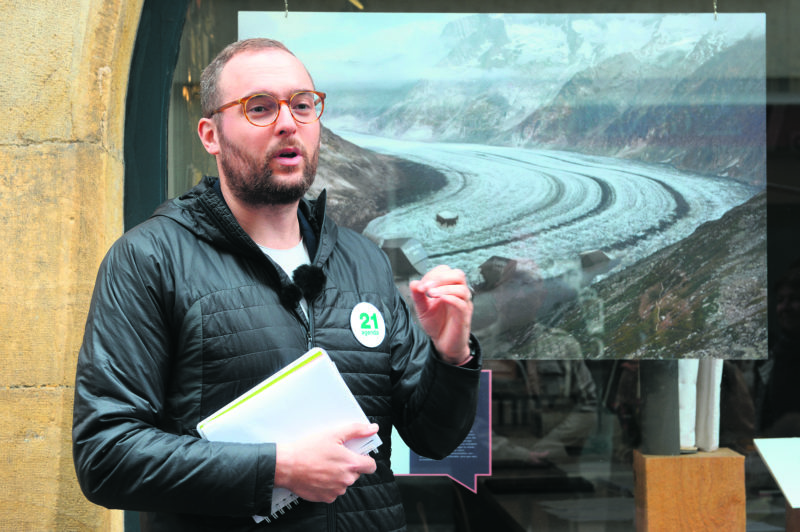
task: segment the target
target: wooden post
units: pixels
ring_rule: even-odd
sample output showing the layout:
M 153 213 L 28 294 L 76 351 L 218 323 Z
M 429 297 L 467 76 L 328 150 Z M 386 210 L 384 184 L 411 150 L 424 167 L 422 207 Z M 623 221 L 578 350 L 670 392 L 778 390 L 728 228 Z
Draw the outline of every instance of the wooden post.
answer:
M 800 532 L 800 508 L 792 508 L 787 500 L 786 505 L 786 532 Z
M 636 532 L 719 531 L 746 531 L 746 498 L 744 472 L 744 457 L 728 449 L 720 449 L 713 452 L 705 452 L 676 456 L 645 455 L 638 451 L 634 452 L 635 497 L 636 505 Z

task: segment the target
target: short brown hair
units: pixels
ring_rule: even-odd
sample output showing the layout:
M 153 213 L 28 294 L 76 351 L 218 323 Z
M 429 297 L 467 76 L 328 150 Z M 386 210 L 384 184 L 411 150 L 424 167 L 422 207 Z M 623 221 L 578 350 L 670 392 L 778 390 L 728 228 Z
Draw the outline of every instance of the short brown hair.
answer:
M 209 64 L 202 72 L 200 82 L 201 107 L 203 116 L 207 118 L 211 116 L 211 113 L 221 105 L 219 101 L 219 78 L 223 69 L 232 58 L 242 52 L 272 49 L 278 49 L 294 55 L 284 44 L 276 40 L 265 38 L 253 38 L 234 42 L 225 47 Z

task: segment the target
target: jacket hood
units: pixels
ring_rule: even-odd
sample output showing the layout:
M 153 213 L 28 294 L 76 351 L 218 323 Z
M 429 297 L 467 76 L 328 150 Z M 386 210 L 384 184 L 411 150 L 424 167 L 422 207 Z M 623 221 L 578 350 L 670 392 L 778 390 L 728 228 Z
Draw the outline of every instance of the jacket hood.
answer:
M 179 197 L 167 201 L 157 208 L 152 217 L 166 217 L 177 223 L 200 239 L 206 241 L 219 248 L 237 254 L 263 254 L 257 245 L 241 227 L 222 196 L 219 185 L 219 177 L 206 176 L 194 187 Z M 299 205 L 298 214 L 306 243 L 311 236 L 316 239 L 316 253 L 312 253 L 312 262 L 321 263 L 329 254 L 336 239 L 337 229 L 334 223 L 325 217 L 326 192 L 324 189 L 316 199 L 302 199 Z

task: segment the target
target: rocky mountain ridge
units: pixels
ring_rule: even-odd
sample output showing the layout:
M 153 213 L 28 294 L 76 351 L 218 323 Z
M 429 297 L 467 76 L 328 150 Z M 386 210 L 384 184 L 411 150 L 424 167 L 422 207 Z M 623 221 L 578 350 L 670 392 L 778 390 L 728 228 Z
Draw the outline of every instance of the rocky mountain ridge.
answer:
M 753 358 L 765 357 L 767 353 L 766 307 L 767 291 L 766 266 L 766 235 L 762 229 L 766 222 L 766 194 L 762 192 L 744 204 L 731 210 L 720 219 L 702 225 L 689 237 L 656 253 L 619 273 L 592 285 L 591 289 L 603 306 L 603 358 L 651 358 L 656 359 L 682 357 Z M 553 314 L 558 317 L 548 322 L 555 328 L 571 331 L 586 331 L 584 310 L 577 299 L 569 303 L 570 308 Z M 577 333 L 583 343 L 591 342 L 591 337 Z
M 360 232 L 370 220 L 386 213 L 389 208 L 412 201 L 420 195 L 429 193 L 445 185 L 446 177 L 428 166 L 366 150 L 340 137 L 323 126 L 321 134 L 320 160 L 315 181 L 310 190 L 310 195 L 316 197 L 323 189 L 327 189 L 327 213 L 340 224 Z

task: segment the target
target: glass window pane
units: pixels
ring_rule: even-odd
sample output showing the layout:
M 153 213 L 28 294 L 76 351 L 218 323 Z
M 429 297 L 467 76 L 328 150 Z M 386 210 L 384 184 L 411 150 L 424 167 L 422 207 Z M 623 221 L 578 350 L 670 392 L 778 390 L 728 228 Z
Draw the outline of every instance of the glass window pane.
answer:
M 487 354 L 486 369 L 492 370 L 492 476 L 477 478 L 477 493 L 446 477 L 399 476 L 410 530 L 492 530 L 635 530 L 633 452 L 642 448 L 643 428 L 662 426 L 678 406 L 677 390 L 661 404 L 664 414 L 643 419 L 644 403 L 657 362 L 636 359 L 636 351 L 658 336 L 662 353 L 698 339 L 698 331 L 719 333 L 732 353 L 721 369 L 720 444 L 746 455 L 749 523 L 781 526 L 784 502 L 753 449 L 752 436 L 771 433 L 768 425 L 790 401 L 771 393 L 780 386 L 766 359 L 766 314 L 776 312 L 762 271 L 757 279 L 732 276 L 715 295 L 695 292 L 694 268 L 651 258 L 655 252 L 664 252 L 761 192 L 764 197 L 752 212 L 762 235 L 766 230 L 766 175 L 764 159 L 779 157 L 788 172 L 776 171 L 770 180 L 796 174 L 796 143 L 785 139 L 760 152 L 761 162 L 749 163 L 755 179 L 735 175 L 735 166 L 702 176 L 717 189 L 743 193 L 672 242 L 661 241 L 635 258 L 637 242 L 662 240 L 666 228 L 699 207 L 687 204 L 674 167 L 719 163 L 675 154 L 676 146 L 666 146 L 635 168 L 668 168 L 670 178 L 658 182 L 663 204 L 649 203 L 654 194 L 644 193 L 627 210 L 645 213 L 653 223 L 610 243 L 605 250 L 584 245 L 571 250 L 573 262 L 555 260 L 560 250 L 544 248 L 547 232 L 561 230 L 575 241 L 581 238 L 573 217 L 552 212 L 546 219 L 521 221 L 510 207 L 537 197 L 545 210 L 564 191 L 562 177 L 567 171 L 586 178 L 581 190 L 571 192 L 570 206 L 597 199 L 586 211 L 615 202 L 619 193 L 603 176 L 619 169 L 598 165 L 597 142 L 612 143 L 622 131 L 617 112 L 630 93 L 648 94 L 656 101 L 626 113 L 625 127 L 645 141 L 702 124 L 706 132 L 726 130 L 725 114 L 706 104 L 699 116 L 690 105 L 666 111 L 656 103 L 671 97 L 657 79 L 624 77 L 642 65 L 638 58 L 620 53 L 579 69 L 564 60 L 563 67 L 526 73 L 538 82 L 528 87 L 498 84 L 481 92 L 470 82 L 387 86 L 366 85 L 360 92 L 319 84 L 316 89 L 327 92 L 320 170 L 313 194 L 327 186 L 333 214 L 339 223 L 371 236 L 385 248 L 400 279 L 412 277 L 430 260 L 462 260 L 462 227 L 481 211 L 463 211 L 459 202 L 441 203 L 427 210 L 424 228 L 412 235 L 396 233 L 412 224 L 401 216 L 435 194 L 459 198 L 450 176 L 418 147 L 402 152 L 398 140 L 450 143 L 447 163 L 464 158 L 463 174 L 480 167 L 498 173 L 489 199 L 504 196 L 503 179 L 533 164 L 504 149 L 521 146 L 537 135 L 549 139 L 548 164 L 541 163 L 535 174 L 543 183 L 536 193 L 513 191 L 494 208 L 493 216 L 509 212 L 508 231 L 496 222 L 469 246 L 474 257 L 464 265 L 476 287 L 475 328 Z M 201 70 L 222 47 L 238 38 L 238 12 L 263 10 L 263 2 L 216 0 L 190 4 L 172 90 L 169 143 L 170 196 L 187 189 L 205 174 L 216 174 L 216 165 L 197 139 L 196 124 L 200 116 L 198 83 Z M 761 90 L 768 100 L 771 124 L 792 131 L 800 127 L 800 72 L 782 53 L 767 60 L 767 79 L 740 80 L 739 90 Z M 499 70 L 532 50 L 504 46 L 517 37 L 485 13 L 470 24 L 485 31 L 482 40 L 464 44 L 460 54 L 439 58 L 438 68 L 457 62 Z M 549 50 L 552 62 L 591 51 L 589 27 L 564 16 L 562 26 L 532 25 L 528 40 L 547 35 L 546 44 L 559 41 L 563 48 Z M 542 11 L 542 6 L 442 2 L 417 5 L 368 4 L 366 12 L 427 11 L 431 13 Z M 769 229 L 783 245 L 777 252 L 781 272 L 769 272 L 772 281 L 790 265 L 798 218 L 788 207 Z M 745 340 L 721 322 L 724 302 L 738 301 L 741 313 L 758 314 Z M 617 261 L 631 260 L 652 283 L 614 285 L 618 298 L 610 298 Z M 289 7 L 288 20 L 301 19 L 298 9 L 323 12 L 356 11 L 351 5 L 321 1 Z M 617 30 L 629 39 L 643 38 L 639 52 L 676 31 L 669 21 L 661 33 L 636 35 L 621 21 Z M 588 2 L 569 2 L 552 10 L 588 14 L 598 7 Z M 735 107 L 741 118 L 751 111 L 756 128 L 764 128 L 763 101 L 749 109 Z M 787 5 L 766 12 L 769 27 L 791 40 L 778 21 Z M 585 158 L 567 161 L 571 138 L 582 139 Z M 354 160 L 367 162 L 381 177 L 379 191 L 374 176 L 354 171 Z M 698 63 L 685 83 L 696 82 L 715 64 Z M 471 26 L 462 20 L 442 36 L 454 40 Z M 606 125 L 595 137 L 571 137 L 599 123 Z M 581 104 L 569 108 L 541 107 L 541 103 L 568 100 Z M 793 188 L 780 199 L 794 208 L 800 197 Z M 736 10 L 762 12 L 762 4 L 744 1 Z M 720 44 L 706 41 L 685 52 L 698 54 Z M 734 144 L 742 155 L 746 149 L 724 134 L 712 142 Z M 707 252 L 709 240 L 704 240 L 683 254 Z M 623 159 L 640 146 L 616 146 Z M 372 220 L 394 211 L 394 224 Z M 478 156 L 467 152 L 479 143 L 488 147 Z M 499 240 L 505 243 L 500 254 L 486 244 Z M 679 3 L 670 10 L 693 10 L 697 6 Z M 688 135 L 680 141 L 689 144 L 706 140 Z M 323 74 L 309 67 L 316 83 L 323 82 Z M 336 188 L 338 179 L 350 180 L 352 187 Z M 598 97 L 601 84 L 614 99 Z M 637 4 L 628 11 L 647 12 L 647 5 Z M 608 232 L 596 224 L 585 231 Z M 784 428 L 795 431 L 791 415 Z M 655 62 L 648 75 L 665 65 Z M 797 375 L 792 368 L 776 375 Z M 518 252 L 530 241 L 532 251 Z M 603 72 L 616 74 L 597 81 Z M 551 224 L 534 231 L 535 223 Z

